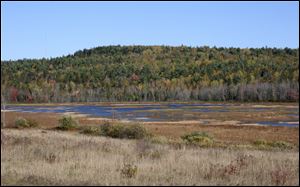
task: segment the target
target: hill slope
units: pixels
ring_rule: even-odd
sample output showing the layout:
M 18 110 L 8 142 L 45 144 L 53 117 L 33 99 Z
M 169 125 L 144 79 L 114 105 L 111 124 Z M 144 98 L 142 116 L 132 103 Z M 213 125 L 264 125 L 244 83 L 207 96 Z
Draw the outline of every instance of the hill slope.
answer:
M 208 100 L 225 101 L 229 100 L 244 101 L 293 101 L 299 99 L 299 49 L 253 48 L 248 49 L 232 48 L 189 47 L 183 46 L 178 47 L 162 46 L 108 46 L 78 51 L 72 55 L 49 59 L 27 59 L 15 61 L 1 61 L 1 91 L 7 100 L 14 102 L 50 102 L 95 101 L 156 101 L 179 100 Z

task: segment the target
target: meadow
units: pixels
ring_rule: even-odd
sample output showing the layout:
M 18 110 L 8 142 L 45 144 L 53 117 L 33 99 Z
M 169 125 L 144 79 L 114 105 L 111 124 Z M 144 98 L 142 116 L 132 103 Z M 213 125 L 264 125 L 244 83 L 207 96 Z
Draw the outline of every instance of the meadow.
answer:
M 246 148 L 235 149 L 209 148 L 204 148 L 184 146 L 174 146 L 166 144 L 159 144 L 144 140 L 124 140 L 75 134 L 67 132 L 38 130 L 23 130 L 7 129 L 1 131 L 1 185 L 8 185 L 295 185 L 299 184 L 299 152 L 294 150 L 281 151 L 277 150 L 250 150 Z
M 233 123 L 235 118 L 241 117 L 242 120 L 248 115 L 256 116 L 261 119 L 274 117 L 273 121 L 284 119 L 279 113 L 284 113 L 284 109 L 277 112 L 260 111 L 250 114 L 248 110 L 238 113 L 234 110 L 227 116 L 210 113 L 206 119 L 210 123 L 203 124 L 190 121 L 136 122 L 125 122 L 121 120 L 89 117 L 85 115 L 73 114 L 68 116 L 56 113 L 41 113 L 9 111 L 2 112 L 6 120 L 6 126 L 1 128 L 1 185 L 267 185 L 299 185 L 299 127 L 241 124 Z M 286 103 L 272 108 L 295 108 Z

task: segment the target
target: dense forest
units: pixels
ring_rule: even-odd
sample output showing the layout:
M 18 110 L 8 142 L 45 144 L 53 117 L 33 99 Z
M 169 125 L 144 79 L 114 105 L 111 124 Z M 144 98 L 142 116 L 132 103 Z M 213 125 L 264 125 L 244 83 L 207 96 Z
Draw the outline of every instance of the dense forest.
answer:
M 106 46 L 77 51 L 72 55 L 48 59 L 26 59 L 14 61 L 1 61 L 1 94 L 8 102 L 80 102 L 103 101 L 191 101 L 197 100 L 214 101 L 299 101 L 299 49 L 258 48 L 239 48 L 193 47 L 181 46 L 177 47 L 165 46 Z

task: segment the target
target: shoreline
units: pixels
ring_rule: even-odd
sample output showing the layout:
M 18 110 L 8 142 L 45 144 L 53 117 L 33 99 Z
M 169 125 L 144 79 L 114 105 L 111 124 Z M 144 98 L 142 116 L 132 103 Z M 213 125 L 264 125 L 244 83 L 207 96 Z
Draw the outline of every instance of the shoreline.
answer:
M 225 120 L 225 121 L 213 119 L 195 120 L 190 120 L 168 121 L 141 121 L 137 120 L 137 121 L 125 119 L 115 119 L 102 117 L 92 116 L 88 114 L 84 114 L 75 112 L 65 112 L 61 113 L 47 112 L 22 112 L 14 110 L 4 110 L 6 111 L 1 110 L 1 114 L 2 116 L 2 112 L 8 113 L 12 112 L 13 113 L 27 113 L 39 115 L 42 114 L 47 114 L 61 116 L 70 116 L 74 118 L 87 120 L 88 121 L 96 121 L 101 122 L 105 121 L 121 123 L 139 123 L 147 125 L 161 125 L 165 124 L 170 125 L 179 125 L 177 124 L 186 125 L 195 125 L 212 126 L 211 122 L 212 123 L 214 123 L 213 126 L 221 126 L 225 125 L 245 127 L 257 126 L 266 127 L 282 127 L 295 128 L 299 128 L 299 121 L 291 121 L 283 122 L 285 121 L 280 121 L 276 122 L 279 124 L 284 123 L 290 124 L 289 126 L 283 125 L 272 125 L 256 123 L 241 123 L 241 121 L 233 120 Z
M 114 101 L 110 102 L 108 101 L 105 101 L 101 102 L 79 102 L 49 103 L 5 103 L 6 106 L 54 106 L 52 105 L 59 106 L 73 106 L 90 105 L 94 105 L 115 106 L 120 106 L 133 105 L 131 106 L 140 105 L 158 105 L 163 104 L 161 105 L 168 104 L 230 104 L 238 104 L 242 106 L 245 105 L 251 105 L 254 107 L 276 107 L 280 106 L 285 105 L 299 106 L 299 101 L 289 102 L 251 102 L 231 101 L 140 101 L 142 102 L 136 101 L 122 101 L 124 102 Z M 269 105 L 273 105 L 274 106 L 269 106 Z

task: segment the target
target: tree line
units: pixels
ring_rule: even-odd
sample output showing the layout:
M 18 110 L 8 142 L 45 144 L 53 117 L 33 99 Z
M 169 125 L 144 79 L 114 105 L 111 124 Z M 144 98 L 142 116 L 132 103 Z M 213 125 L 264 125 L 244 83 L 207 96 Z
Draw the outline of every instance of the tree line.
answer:
M 1 91 L 6 100 L 13 102 L 79 102 L 102 101 L 188 101 L 193 100 L 216 101 L 299 101 L 299 49 L 282 48 L 236 48 L 196 47 L 180 46 L 176 47 L 166 46 L 105 46 L 77 51 L 71 55 L 47 59 L 25 59 L 13 61 L 1 61 Z

